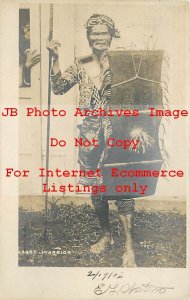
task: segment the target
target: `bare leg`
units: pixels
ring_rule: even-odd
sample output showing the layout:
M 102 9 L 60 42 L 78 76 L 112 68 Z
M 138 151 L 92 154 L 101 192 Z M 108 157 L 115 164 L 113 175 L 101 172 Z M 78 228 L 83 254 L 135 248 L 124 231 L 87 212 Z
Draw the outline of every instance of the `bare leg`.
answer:
M 135 257 L 134 252 L 132 238 L 132 221 L 133 217 L 130 213 L 130 215 L 123 216 L 125 215 L 119 215 L 120 220 L 124 230 L 125 239 L 124 252 L 122 259 L 123 257 L 123 262 L 122 266 L 125 267 L 136 267 Z
M 108 202 L 97 196 L 92 196 L 92 201 L 95 207 L 95 211 L 99 221 L 102 231 L 102 236 L 99 241 L 92 245 L 90 249 L 90 253 L 91 252 L 99 254 L 105 250 L 108 246 L 110 246 L 111 241 L 111 237 L 109 219 L 109 207 Z
M 132 235 L 133 218 L 134 206 L 134 200 L 132 199 L 128 199 L 124 200 L 120 200 L 116 201 L 116 204 L 118 208 L 119 216 L 124 232 L 125 240 L 124 247 L 123 262 L 122 266 L 125 267 L 136 267 L 135 257 L 134 253 Z

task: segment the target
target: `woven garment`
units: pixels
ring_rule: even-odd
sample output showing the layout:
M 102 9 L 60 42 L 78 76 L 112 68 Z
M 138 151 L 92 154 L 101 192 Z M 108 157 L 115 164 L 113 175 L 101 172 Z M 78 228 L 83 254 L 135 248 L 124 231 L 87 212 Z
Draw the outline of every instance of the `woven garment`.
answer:
M 91 63 L 97 59 L 92 55 L 81 59 L 76 58 L 73 66 L 68 67 L 62 75 L 61 71 L 51 76 L 51 84 L 54 94 L 58 95 L 62 95 L 71 89 L 74 85 L 78 84 L 80 93 L 79 102 L 79 107 L 82 109 L 97 109 L 99 108 L 108 109 L 111 96 L 111 73 L 107 54 L 106 52 L 101 56 L 100 63 L 100 73 L 101 85 L 99 91 L 97 88 L 85 68 L 85 64 Z M 112 134 L 112 128 L 111 123 L 108 117 L 86 117 L 81 125 L 78 126 L 80 131 L 79 138 L 86 140 L 92 141 L 92 139 L 98 140 L 99 148 L 92 145 L 88 147 L 82 146 L 79 147 L 78 161 L 80 166 L 80 170 L 86 171 L 91 170 L 95 171 L 97 168 L 101 168 L 104 160 L 108 155 L 109 150 L 105 143 L 105 142 Z M 102 184 L 102 178 L 84 178 L 80 178 L 80 184 L 87 185 Z
M 122 199 L 122 197 L 116 197 L 115 205 L 116 205 L 118 209 L 118 213 L 121 215 L 129 215 L 134 213 L 135 206 L 135 202 L 134 199 Z M 108 201 L 107 198 L 100 196 L 91 196 L 92 202 L 95 208 L 103 208 L 107 206 L 108 205 Z

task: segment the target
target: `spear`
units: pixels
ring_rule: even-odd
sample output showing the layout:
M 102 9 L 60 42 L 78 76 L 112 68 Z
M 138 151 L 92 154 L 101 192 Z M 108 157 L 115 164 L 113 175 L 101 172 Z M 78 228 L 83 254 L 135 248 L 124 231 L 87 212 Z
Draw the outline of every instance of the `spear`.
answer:
M 46 143 L 46 170 L 50 169 L 49 168 L 49 149 L 50 131 L 50 114 L 48 114 L 47 121 L 47 131 L 46 136 L 47 134 Z M 51 80 L 50 76 L 52 60 L 52 55 L 50 51 L 49 52 L 49 64 L 48 69 L 49 73 L 48 78 L 48 111 L 50 111 L 51 107 Z M 44 240 L 46 243 L 47 239 L 47 218 L 48 200 L 48 191 L 46 191 L 45 198 L 45 212 L 44 231 Z M 51 41 L 53 36 L 53 4 L 50 4 L 50 8 L 49 25 L 49 33 L 48 40 Z M 46 182 L 46 187 L 48 187 L 48 178 L 47 173 L 46 171 L 45 184 Z

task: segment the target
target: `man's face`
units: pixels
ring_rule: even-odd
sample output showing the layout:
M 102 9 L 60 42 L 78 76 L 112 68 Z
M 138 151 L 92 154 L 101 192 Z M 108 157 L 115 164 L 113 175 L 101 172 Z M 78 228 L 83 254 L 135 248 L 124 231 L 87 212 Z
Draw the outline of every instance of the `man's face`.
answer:
M 112 38 L 108 30 L 108 26 L 106 25 L 98 24 L 100 25 L 94 25 L 92 28 L 92 30 L 88 38 L 89 39 L 89 43 L 93 50 L 100 52 L 102 52 L 108 49 L 109 49 L 111 42 Z

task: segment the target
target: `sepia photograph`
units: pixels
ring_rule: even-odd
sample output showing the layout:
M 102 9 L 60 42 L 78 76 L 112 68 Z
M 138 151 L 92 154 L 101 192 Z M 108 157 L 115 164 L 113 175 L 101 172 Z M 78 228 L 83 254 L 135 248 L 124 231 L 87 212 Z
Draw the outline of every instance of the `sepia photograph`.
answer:
M 34 171 L 34 176 L 27 179 L 31 186 L 25 186 L 26 177 L 20 179 L 19 236 L 19 266 L 48 266 L 139 267 L 186 267 L 186 220 L 185 216 L 186 186 L 184 179 L 186 151 L 181 146 L 180 139 L 187 144 L 186 133 L 174 143 L 170 126 L 175 126 L 178 131 L 184 124 L 185 98 L 175 99 L 170 93 L 170 68 L 176 66 L 179 72 L 179 58 L 181 66 L 185 63 L 182 45 L 185 36 L 175 43 L 182 55 L 171 45 L 177 29 L 162 16 L 163 6 L 156 11 L 154 5 L 128 4 L 117 7 L 111 5 L 105 14 L 106 4 L 97 10 L 97 5 L 72 5 L 68 4 L 34 5 L 19 9 L 19 54 L 20 88 L 19 92 L 21 113 L 20 120 L 20 165 L 27 170 Z M 135 20 L 130 10 L 139 9 L 146 9 L 146 14 Z M 175 147 L 176 142 L 183 157 L 173 164 L 177 154 Z M 177 12 L 179 17 L 183 18 L 183 10 L 180 16 L 174 5 L 170 12 L 171 21 Z M 30 147 L 26 138 L 26 133 L 31 141 L 39 152 Z M 32 184 L 35 179 L 40 184 L 39 189 Z M 178 180 L 180 188 L 174 188 L 174 180 Z M 31 73 L 34 68 L 36 73 L 31 81 Z M 129 18 L 125 18 L 124 8 L 129 14 Z M 30 155 L 32 166 L 29 165 L 28 156 Z M 22 89 L 27 97 L 22 98 Z M 33 131 L 39 131 L 31 138 Z M 36 40 L 32 44 L 32 34 Z M 28 154 L 24 150 L 24 146 L 28 148 Z M 166 34 L 169 38 L 166 45 Z M 142 21 L 144 28 L 140 27 Z
M 2 3 L 1 24 L 7 19 L 7 25 L 14 29 L 9 37 L 1 29 L 5 44 L 0 57 L 2 64 L 2 77 L 7 86 L 2 84 L 1 128 L 2 210 L 2 223 L 12 228 L 9 234 L 15 252 L 11 259 L 18 277 L 19 286 L 26 273 L 35 283 L 39 274 L 47 273 L 47 281 L 40 281 L 43 287 L 53 278 L 52 285 L 41 295 L 42 288 L 31 291 L 27 297 L 25 288 L 1 299 L 94 299 L 101 297 L 108 299 L 189 299 L 188 277 L 189 273 L 188 241 L 189 179 L 189 1 L 153 1 L 79 1 L 35 2 L 31 1 Z M 184 273 L 184 290 L 182 291 L 178 279 L 182 280 Z M 63 274 L 65 288 L 61 293 L 61 278 Z M 3 256 L 8 245 L 7 240 L 2 249 Z M 6 234 L 2 229 L 2 241 L 6 240 Z M 76 279 L 76 289 L 71 286 Z M 12 275 L 4 275 L 5 281 Z M 7 210 L 10 218 L 3 213 Z

